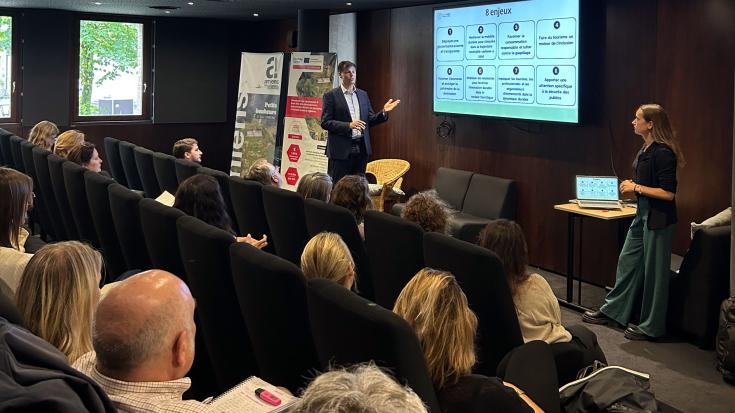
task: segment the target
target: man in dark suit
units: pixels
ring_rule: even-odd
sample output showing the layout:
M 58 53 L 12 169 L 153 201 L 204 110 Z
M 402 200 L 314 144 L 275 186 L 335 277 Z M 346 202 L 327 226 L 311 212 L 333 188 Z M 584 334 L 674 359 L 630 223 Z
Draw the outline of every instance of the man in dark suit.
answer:
M 345 175 L 354 174 L 364 174 L 368 158 L 372 152 L 369 131 L 369 127 L 384 122 L 388 119 L 388 113 L 399 104 L 400 100 L 388 99 L 380 113 L 373 112 L 367 93 L 363 90 L 355 88 L 356 78 L 356 65 L 349 61 L 341 61 L 337 67 L 341 83 L 339 87 L 335 88 L 324 94 L 322 112 L 321 127 L 328 131 L 327 146 L 326 152 L 328 159 L 328 172 L 335 184 Z

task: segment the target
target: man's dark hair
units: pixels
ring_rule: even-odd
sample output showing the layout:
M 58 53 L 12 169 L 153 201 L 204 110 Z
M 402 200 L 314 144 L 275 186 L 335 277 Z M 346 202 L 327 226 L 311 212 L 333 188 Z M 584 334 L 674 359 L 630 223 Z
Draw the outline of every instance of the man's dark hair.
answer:
M 193 145 L 198 144 L 197 140 L 193 138 L 185 138 L 175 142 L 172 150 L 173 156 L 179 159 L 184 159 L 185 155 L 184 154 L 189 152 L 193 149 Z
M 345 60 L 340 62 L 337 67 L 338 71 L 338 73 L 342 73 L 342 72 L 347 70 L 351 67 L 354 67 L 356 70 L 356 66 L 353 62 Z

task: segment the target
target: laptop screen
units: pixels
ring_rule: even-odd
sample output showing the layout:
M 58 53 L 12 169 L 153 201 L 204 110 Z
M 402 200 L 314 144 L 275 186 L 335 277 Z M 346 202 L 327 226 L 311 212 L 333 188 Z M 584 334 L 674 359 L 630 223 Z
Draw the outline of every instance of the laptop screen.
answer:
M 605 200 L 616 201 L 619 199 L 618 192 L 618 179 L 614 176 L 586 176 L 576 175 L 576 198 L 582 200 Z

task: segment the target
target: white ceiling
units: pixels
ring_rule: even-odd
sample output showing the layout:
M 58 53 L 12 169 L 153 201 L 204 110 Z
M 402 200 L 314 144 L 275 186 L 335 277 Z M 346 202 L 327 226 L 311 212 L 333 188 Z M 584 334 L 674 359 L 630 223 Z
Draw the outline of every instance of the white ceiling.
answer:
M 295 17 L 298 9 L 327 9 L 336 13 L 398 7 L 423 4 L 446 3 L 457 1 L 455 0 L 289 0 L 190 0 L 195 4 L 189 5 L 189 0 L 0 0 L 0 7 L 15 8 L 35 8 L 69 10 L 78 12 L 149 16 L 260 20 L 266 20 Z M 168 13 L 149 8 L 151 6 L 170 6 L 179 8 Z M 258 13 L 260 17 L 254 17 L 252 13 Z M 345 4 L 351 1 L 351 7 Z

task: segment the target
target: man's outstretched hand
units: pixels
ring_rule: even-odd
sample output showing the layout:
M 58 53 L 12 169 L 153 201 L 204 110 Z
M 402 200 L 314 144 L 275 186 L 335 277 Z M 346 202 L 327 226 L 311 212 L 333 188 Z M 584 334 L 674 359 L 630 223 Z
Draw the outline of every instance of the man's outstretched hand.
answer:
M 383 111 L 386 113 L 391 111 L 400 103 L 400 99 L 390 99 L 384 104 Z

